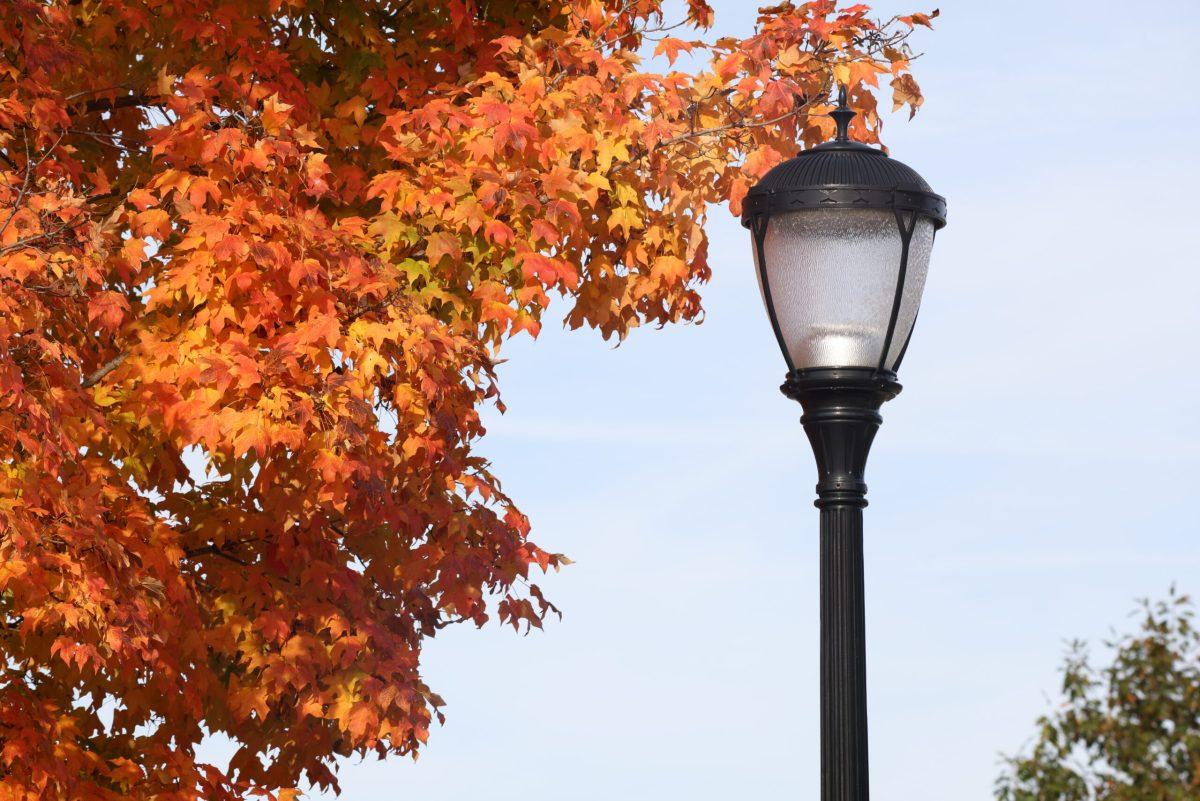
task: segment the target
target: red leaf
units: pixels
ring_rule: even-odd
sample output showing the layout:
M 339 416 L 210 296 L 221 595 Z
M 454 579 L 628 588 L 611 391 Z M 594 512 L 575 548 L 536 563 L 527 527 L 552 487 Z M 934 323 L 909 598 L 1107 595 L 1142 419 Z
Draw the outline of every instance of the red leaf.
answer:
M 120 293 L 104 290 L 91 299 L 88 304 L 88 317 L 90 322 L 107 332 L 113 332 L 120 328 L 130 307 L 126 297 Z

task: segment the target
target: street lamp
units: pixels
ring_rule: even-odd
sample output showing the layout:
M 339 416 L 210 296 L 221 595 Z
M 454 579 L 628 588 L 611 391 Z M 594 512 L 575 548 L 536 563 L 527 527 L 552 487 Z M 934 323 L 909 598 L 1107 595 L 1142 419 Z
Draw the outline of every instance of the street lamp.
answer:
M 912 169 L 872 147 L 849 140 L 848 127 L 855 113 L 847 107 L 844 88 L 833 116 L 837 126 L 837 137 L 774 167 L 747 193 L 742 223 L 751 230 L 757 274 L 770 321 L 789 370 L 782 391 L 803 406 L 802 422 L 815 454 L 819 476 L 816 505 L 820 510 L 821 678 L 821 801 L 868 801 L 868 783 L 862 510 L 867 504 L 864 477 L 869 448 L 882 419 L 878 409 L 901 391 L 896 375 L 916 319 L 936 230 L 945 225 L 946 202 Z

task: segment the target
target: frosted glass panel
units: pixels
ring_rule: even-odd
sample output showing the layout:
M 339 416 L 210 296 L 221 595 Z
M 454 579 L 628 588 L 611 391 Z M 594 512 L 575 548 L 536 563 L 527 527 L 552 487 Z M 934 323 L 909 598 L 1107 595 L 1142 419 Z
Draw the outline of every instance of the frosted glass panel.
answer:
M 890 369 L 895 369 L 898 358 L 913 328 L 919 307 L 927 275 L 934 238 L 934 225 L 928 218 L 921 217 L 917 221 L 910 243 L 904 290 L 894 336 L 890 347 L 886 366 Z
M 768 280 L 776 316 L 795 368 L 847 366 L 874 367 L 878 366 L 894 301 L 902 244 L 894 212 L 887 210 L 861 209 L 813 209 L 778 215 L 770 220 L 764 244 Z M 920 299 L 932 243 L 933 225 L 924 217 L 918 221 L 910 253 L 909 277 L 888 365 L 892 365 L 910 330 Z

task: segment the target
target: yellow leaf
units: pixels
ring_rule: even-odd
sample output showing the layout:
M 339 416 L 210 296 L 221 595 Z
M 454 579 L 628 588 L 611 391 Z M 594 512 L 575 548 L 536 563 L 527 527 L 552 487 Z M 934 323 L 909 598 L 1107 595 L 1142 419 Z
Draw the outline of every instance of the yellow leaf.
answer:
M 603 172 L 610 169 L 615 158 L 622 160 L 627 160 L 629 156 L 628 142 L 623 138 L 616 140 L 605 139 L 600 142 L 597 151 L 597 164 Z
M 615 189 L 617 201 L 623 206 L 631 206 L 637 204 L 639 197 L 638 191 L 626 184 L 618 184 Z
M 840 86 L 849 86 L 851 81 L 851 68 L 849 64 L 843 63 L 838 63 L 833 65 L 832 69 L 835 80 Z
M 624 229 L 626 234 L 637 229 L 643 228 L 644 224 L 636 210 L 627 206 L 623 206 L 614 210 L 609 216 L 608 225 L 608 229 L 612 231 L 619 227 Z
M 265 132 L 270 135 L 276 135 L 287 120 L 293 106 L 280 101 L 277 94 L 273 94 L 264 101 L 261 119 Z

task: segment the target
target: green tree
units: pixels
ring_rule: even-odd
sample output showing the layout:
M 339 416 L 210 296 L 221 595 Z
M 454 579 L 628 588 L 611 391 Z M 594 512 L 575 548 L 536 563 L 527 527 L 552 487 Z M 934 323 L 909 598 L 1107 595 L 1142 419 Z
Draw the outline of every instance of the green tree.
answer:
M 1039 719 L 1037 739 L 1028 754 L 1006 759 L 1006 770 L 995 784 L 998 801 L 1193 801 L 1200 797 L 1200 630 L 1196 629 L 1194 603 L 1173 591 L 1167 600 L 1156 603 L 1141 602 L 1141 630 L 1106 644 L 1113 654 L 1111 664 L 1101 668 L 1093 667 L 1083 642 L 1074 642 L 1063 667 L 1063 702 L 1055 711 Z

